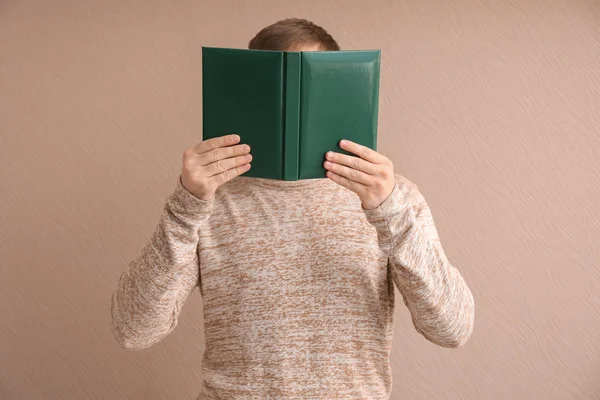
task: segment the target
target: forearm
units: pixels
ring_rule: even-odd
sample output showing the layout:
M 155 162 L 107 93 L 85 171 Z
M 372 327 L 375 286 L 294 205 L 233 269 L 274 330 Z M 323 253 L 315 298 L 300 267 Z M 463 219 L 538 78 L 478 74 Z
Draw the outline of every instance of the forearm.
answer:
M 392 277 L 410 311 L 415 328 L 429 340 L 439 345 L 447 347 L 457 347 L 463 345 L 472 334 L 474 317 L 474 301 L 470 290 L 458 270 L 449 263 L 441 245 L 429 207 L 417 187 L 406 184 L 400 181 L 390 196 L 377 210 L 366 210 L 367 216 L 377 229 L 380 246 L 389 254 L 389 263 L 392 270 Z
M 406 229 L 404 234 L 406 238 L 400 246 L 393 248 L 390 260 L 393 278 L 403 297 L 404 302 L 410 310 L 415 328 L 425 337 L 432 342 L 445 347 L 458 347 L 464 345 L 471 335 L 473 329 L 474 315 L 474 301 L 471 292 L 461 274 L 448 261 L 440 245 L 435 243 L 425 231 L 423 226 L 417 220 L 413 220 Z
M 199 282 L 199 268 L 197 256 L 198 230 L 202 222 L 209 214 L 211 204 L 198 199 L 185 190 L 179 183 L 175 191 L 169 196 L 162 213 L 160 221 L 151 239 L 142 249 L 138 257 L 129 264 L 128 268 L 121 276 L 111 301 L 111 310 L 113 333 L 120 345 L 127 348 L 145 348 L 155 343 L 171 332 L 177 324 L 177 319 L 184 301 Z

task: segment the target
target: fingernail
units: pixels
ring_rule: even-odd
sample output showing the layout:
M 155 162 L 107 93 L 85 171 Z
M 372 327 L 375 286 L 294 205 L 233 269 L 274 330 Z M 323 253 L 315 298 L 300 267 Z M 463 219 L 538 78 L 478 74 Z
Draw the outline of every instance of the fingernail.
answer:
M 238 135 L 234 135 L 233 137 L 233 141 L 236 142 L 240 140 L 240 137 Z
M 331 158 L 333 155 L 334 154 L 330 151 L 328 152 L 327 152 L 326 156 L 327 158 Z
M 341 146 L 345 146 L 349 143 L 345 140 L 342 140 L 341 142 Z

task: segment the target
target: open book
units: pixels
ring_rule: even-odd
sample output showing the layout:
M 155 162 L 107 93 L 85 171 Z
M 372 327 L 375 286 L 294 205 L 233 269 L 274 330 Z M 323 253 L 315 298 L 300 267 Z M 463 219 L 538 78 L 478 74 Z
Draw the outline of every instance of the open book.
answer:
M 376 150 L 379 96 L 380 50 L 292 52 L 202 47 L 203 140 L 234 133 L 240 135 L 241 141 L 251 147 L 252 167 L 244 176 L 283 180 L 324 178 L 326 171 L 323 165 L 326 152 L 330 150 L 346 154 L 338 145 L 341 139 L 347 139 Z

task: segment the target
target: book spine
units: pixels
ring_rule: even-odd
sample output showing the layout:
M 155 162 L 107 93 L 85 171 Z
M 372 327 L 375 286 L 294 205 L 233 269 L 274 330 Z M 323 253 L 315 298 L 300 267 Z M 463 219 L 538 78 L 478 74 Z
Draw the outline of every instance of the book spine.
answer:
M 372 143 L 371 149 L 378 151 L 377 143 L 378 125 L 379 108 L 380 76 L 381 50 L 377 50 L 375 59 L 374 64 L 375 77 L 374 90 L 374 115 Z
M 300 123 L 300 85 L 301 52 L 285 52 L 285 77 L 284 122 L 284 169 L 283 174 L 284 180 L 298 180 L 299 172 L 299 145 Z

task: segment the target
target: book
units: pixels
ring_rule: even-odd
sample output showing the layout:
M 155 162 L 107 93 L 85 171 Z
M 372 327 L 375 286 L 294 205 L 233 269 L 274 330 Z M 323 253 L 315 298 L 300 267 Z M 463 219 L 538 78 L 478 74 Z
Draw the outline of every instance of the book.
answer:
M 340 139 L 347 139 L 377 151 L 377 136 L 380 70 L 380 50 L 356 50 L 293 52 L 207 47 L 202 47 L 202 96 L 203 140 L 235 133 L 241 137 L 240 143 L 250 145 L 252 157 L 251 168 L 244 176 L 283 180 L 326 178 L 326 171 L 323 165 L 327 150 L 352 155 L 339 147 Z

